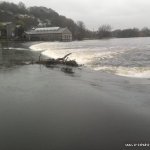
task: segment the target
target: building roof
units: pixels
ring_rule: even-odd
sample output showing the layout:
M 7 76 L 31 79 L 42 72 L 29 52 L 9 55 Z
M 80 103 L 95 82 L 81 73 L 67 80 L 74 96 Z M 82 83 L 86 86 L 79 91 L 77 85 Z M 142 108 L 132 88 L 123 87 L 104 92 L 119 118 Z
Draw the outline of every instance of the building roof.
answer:
M 55 31 L 59 29 L 59 27 L 46 27 L 42 28 L 36 28 L 35 31 Z
M 68 28 L 53 27 L 52 27 L 46 27 L 42 28 L 39 28 L 33 29 L 29 31 L 25 32 L 25 33 L 30 35 L 43 34 L 48 34 L 52 33 L 50 34 L 55 33 L 55 34 L 58 33 L 62 33 L 67 30 L 68 31 L 67 34 L 69 31 L 70 35 L 71 33 L 68 29 Z

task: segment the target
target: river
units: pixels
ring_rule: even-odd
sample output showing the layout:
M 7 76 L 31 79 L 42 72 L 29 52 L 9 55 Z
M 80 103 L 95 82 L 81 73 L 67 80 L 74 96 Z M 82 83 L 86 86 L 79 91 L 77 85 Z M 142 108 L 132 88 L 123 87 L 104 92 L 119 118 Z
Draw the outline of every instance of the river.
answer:
M 135 38 L 131 39 L 117 39 L 103 40 L 81 41 L 75 41 L 66 43 L 58 42 L 46 42 L 12 43 L 1 43 L 0 46 L 0 142 L 1 140 L 0 149 L 3 150 L 67 150 L 112 150 L 141 149 L 146 150 L 150 147 L 128 147 L 124 144 L 133 144 L 148 143 L 150 138 L 150 82 L 149 78 L 150 38 Z M 22 62 L 27 62 L 31 60 L 37 60 L 41 52 L 43 54 L 42 59 L 46 56 L 57 58 L 62 56 L 70 52 L 72 53 L 70 59 L 74 59 L 79 63 L 85 65 L 79 68 L 72 68 L 74 72 L 70 73 L 64 71 L 64 66 L 59 66 L 47 68 L 41 65 L 22 65 Z

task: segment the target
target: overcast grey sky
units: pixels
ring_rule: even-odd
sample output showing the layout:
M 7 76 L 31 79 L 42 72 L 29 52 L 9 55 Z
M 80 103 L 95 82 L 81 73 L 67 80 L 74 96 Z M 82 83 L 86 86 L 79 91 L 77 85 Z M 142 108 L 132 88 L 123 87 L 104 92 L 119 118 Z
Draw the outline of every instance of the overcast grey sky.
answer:
M 75 21 L 82 20 L 85 24 L 87 28 L 96 30 L 101 24 L 109 24 L 111 25 L 113 29 L 120 28 L 136 27 L 140 28 L 145 27 L 145 26 L 150 27 L 150 0 L 22 0 L 26 5 L 27 6 L 45 6 L 49 8 L 51 8 L 60 14 L 73 19 Z M 21 0 L 6 0 L 10 2 L 18 3 Z

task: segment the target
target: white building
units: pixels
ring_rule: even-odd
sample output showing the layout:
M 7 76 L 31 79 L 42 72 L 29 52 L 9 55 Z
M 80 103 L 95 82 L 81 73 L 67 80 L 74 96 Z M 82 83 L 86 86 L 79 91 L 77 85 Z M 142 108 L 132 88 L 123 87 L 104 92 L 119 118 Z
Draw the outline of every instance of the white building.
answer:
M 67 28 L 53 27 L 46 27 L 42 28 L 36 28 L 26 32 L 25 33 L 28 40 L 36 40 L 51 41 L 72 41 L 72 35 L 71 31 Z
M 15 25 L 11 22 L 0 22 L 0 23 L 2 26 L 2 28 L 0 30 L 0 38 L 5 38 L 9 39 L 13 37 L 14 32 L 15 28 Z

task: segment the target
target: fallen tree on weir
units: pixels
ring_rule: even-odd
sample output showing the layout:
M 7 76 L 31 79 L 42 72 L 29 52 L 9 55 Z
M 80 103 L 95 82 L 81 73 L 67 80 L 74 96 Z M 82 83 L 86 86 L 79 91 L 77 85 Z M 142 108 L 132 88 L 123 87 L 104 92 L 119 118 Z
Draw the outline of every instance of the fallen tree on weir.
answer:
M 39 60 L 34 63 L 38 64 L 42 64 L 47 66 L 56 65 L 61 65 L 59 64 L 64 65 L 75 67 L 78 67 L 82 65 L 80 65 L 74 60 L 68 60 L 68 56 L 72 54 L 73 53 L 69 53 L 67 54 L 63 57 L 55 59 L 53 58 L 48 59 L 44 60 L 41 60 L 41 55 L 40 53 Z

